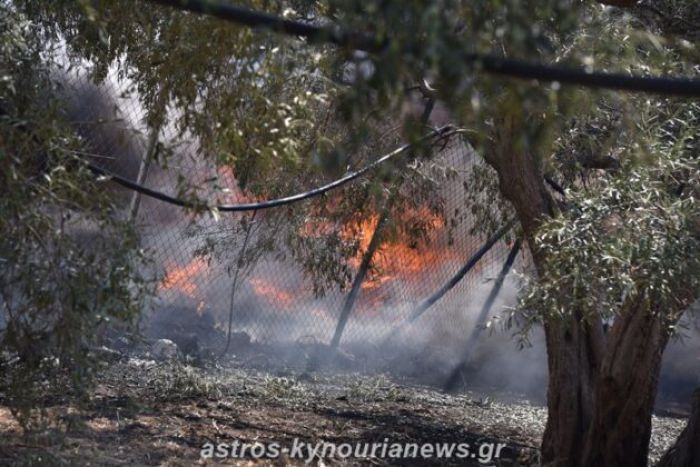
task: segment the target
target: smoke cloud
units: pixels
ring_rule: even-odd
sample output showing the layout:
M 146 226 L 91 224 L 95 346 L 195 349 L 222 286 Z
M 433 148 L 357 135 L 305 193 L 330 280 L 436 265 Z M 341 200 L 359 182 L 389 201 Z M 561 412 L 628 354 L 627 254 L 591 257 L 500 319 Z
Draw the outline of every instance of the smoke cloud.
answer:
M 466 279 L 419 319 L 384 344 L 384 338 L 403 322 L 416 304 L 443 284 L 482 242 L 468 234 L 470 224 L 459 225 L 454 243 L 448 241 L 446 229 L 438 230 L 437 237 L 419 254 L 432 259 L 422 266 L 425 272 L 399 274 L 376 287 L 363 288 L 340 345 L 351 357 L 355 370 L 389 373 L 425 384 L 439 386 L 461 360 L 466 342 L 508 248 L 502 243 Z M 235 263 L 237 250 L 218 261 L 210 261 L 194 256 L 199 243 L 185 233 L 194 226 L 205 230 L 222 226 L 209 216 L 195 217 L 177 208 L 143 197 L 136 220 L 144 247 L 151 252 L 163 281 L 143 328 L 153 337 L 175 337 L 174 333 L 197 339 L 197 347 L 222 348 L 230 302 L 232 278 L 226 266 Z M 281 362 L 304 364 L 308 347 L 330 342 L 346 292 L 332 289 L 325 297 L 315 297 L 299 266 L 288 260 L 265 258 L 240 280 L 236 296 L 233 330 L 256 344 L 279 348 Z M 542 330 L 536 328 L 530 336 L 531 347 L 519 350 L 512 331 L 496 326 L 481 333 L 470 354 L 464 378 L 464 387 L 475 391 L 527 398 L 540 403 L 545 401 L 547 378 L 546 355 Z M 118 101 L 115 81 L 109 81 L 102 87 L 76 87 L 72 89 L 70 118 L 78 121 L 119 120 L 119 125 L 85 125 L 79 129 L 100 153 L 120 162 L 110 168 L 134 180 L 145 150 L 144 131 L 128 131 L 143 124 L 143 112 L 136 99 Z M 685 399 L 699 382 L 700 333 L 696 321 L 689 321 L 688 339 L 672 342 L 666 351 L 659 392 L 660 399 Z M 202 196 L 222 193 L 207 189 L 207 183 L 221 173 L 214 166 L 195 157 L 196 143 L 177 141 L 171 128 L 162 130 L 161 142 L 176 148 L 166 169 L 153 165 L 144 184 L 171 194 L 177 189 L 175 173 L 179 173 L 203 187 Z M 516 303 L 518 283 L 510 274 L 491 312 L 498 315 Z M 457 179 L 443 188 L 450 196 L 447 205 L 449 212 L 460 205 L 462 179 Z M 463 153 L 447 154 L 441 162 L 467 172 L 472 157 Z M 130 105 L 130 111 L 110 110 L 116 107 Z M 235 192 L 235 179 L 227 181 Z M 396 259 L 387 254 L 389 264 Z

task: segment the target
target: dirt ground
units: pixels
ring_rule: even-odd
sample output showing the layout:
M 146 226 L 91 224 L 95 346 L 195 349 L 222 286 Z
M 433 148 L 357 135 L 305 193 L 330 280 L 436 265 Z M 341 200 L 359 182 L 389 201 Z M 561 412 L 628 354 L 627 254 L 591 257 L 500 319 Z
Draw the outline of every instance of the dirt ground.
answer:
M 81 409 L 58 402 L 46 408 L 47 429 L 24 434 L 6 406 L 0 405 L 0 465 L 417 465 L 537 465 L 539 443 L 546 417 L 545 409 L 522 401 L 498 402 L 474 394 L 448 395 L 434 389 L 396 381 L 382 375 L 369 377 L 356 374 L 325 371 L 285 370 L 259 371 L 238 360 L 198 369 L 181 361 L 159 362 L 131 357 L 106 366 L 99 374 L 97 388 Z M 327 451 L 326 456 L 312 455 L 309 450 L 285 453 L 297 443 L 317 443 L 321 442 L 350 443 L 468 443 L 472 450 L 484 443 L 506 443 L 498 458 L 416 458 L 398 459 L 378 456 L 358 459 Z M 201 457 L 206 444 L 231 443 L 237 440 L 240 444 L 277 443 L 282 449 L 274 459 L 257 459 L 250 451 L 242 458 Z M 684 427 L 685 419 L 655 417 L 650 459 L 655 460 Z

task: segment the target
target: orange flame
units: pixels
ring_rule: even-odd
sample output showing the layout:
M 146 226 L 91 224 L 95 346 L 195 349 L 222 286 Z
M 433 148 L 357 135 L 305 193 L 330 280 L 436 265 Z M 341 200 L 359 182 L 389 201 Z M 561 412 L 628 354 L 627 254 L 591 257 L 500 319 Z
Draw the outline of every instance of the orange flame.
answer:
M 373 258 L 372 264 L 374 271 L 363 284 L 362 288 L 366 290 L 379 289 L 384 285 L 400 277 L 406 280 L 419 281 L 423 280 L 426 272 L 456 257 L 455 252 L 445 245 L 438 245 L 432 244 L 411 246 L 409 238 L 400 238 L 393 242 L 383 244 Z M 353 267 L 358 268 L 362 258 L 369 245 L 378 221 L 378 216 L 374 215 L 359 224 L 359 252 L 348 261 Z M 444 228 L 443 220 L 426 209 L 422 209 L 417 212 L 408 212 L 406 216 L 420 216 L 432 229 L 428 238 L 429 242 L 435 240 L 437 233 Z M 351 235 L 353 230 L 346 230 L 344 235 Z
M 294 294 L 276 287 L 271 283 L 261 278 L 251 278 L 249 281 L 257 295 L 264 297 L 268 302 L 268 303 L 277 305 L 288 306 L 292 304 L 295 300 Z
M 199 292 L 199 288 L 196 278 L 208 270 L 207 262 L 200 257 L 196 257 L 187 264 L 183 266 L 178 266 L 171 262 L 166 268 L 166 275 L 159 287 L 161 289 L 174 289 L 191 298 L 196 298 Z
M 437 280 L 437 275 L 428 273 L 449 261 L 462 259 L 444 240 L 440 242 L 439 235 L 445 228 L 444 220 L 426 208 L 406 211 L 401 217 L 404 222 L 412 218 L 422 219 L 429 231 L 427 241 L 417 243 L 404 234 L 390 242 L 384 242 L 372 258 L 372 268 L 361 286 L 363 292 L 360 297 L 360 307 L 364 313 L 371 313 L 380 309 L 382 305 L 392 299 L 393 289 L 392 285 L 399 279 L 414 284 L 422 283 L 433 277 Z M 300 231 L 301 235 L 319 237 L 331 233 L 334 229 L 339 228 L 340 235 L 346 242 L 358 241 L 358 252 L 347 261 L 351 267 L 357 270 L 370 243 L 378 222 L 378 215 L 374 214 L 360 221 L 354 221 L 339 227 L 330 222 L 324 220 L 307 222 Z

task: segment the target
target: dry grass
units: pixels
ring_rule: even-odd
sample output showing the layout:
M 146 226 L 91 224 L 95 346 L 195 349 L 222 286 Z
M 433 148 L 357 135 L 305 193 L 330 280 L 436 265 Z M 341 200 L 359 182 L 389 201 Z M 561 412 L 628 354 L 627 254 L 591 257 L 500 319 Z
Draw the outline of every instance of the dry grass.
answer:
M 509 461 L 498 465 L 532 464 L 537 455 L 536 450 L 525 447 L 538 445 L 545 421 L 545 409 L 523 403 L 502 403 L 468 395 L 452 396 L 427 388 L 397 384 L 386 376 L 364 377 L 354 374 L 310 373 L 289 371 L 271 374 L 234 366 L 203 369 L 177 363 L 159 364 L 133 360 L 110 366 L 99 377 L 100 382 L 87 406 L 80 410 L 60 403 L 46 408 L 52 426 L 40 432 L 24 434 L 7 409 L 0 406 L 0 465 L 215 465 L 200 457 L 200 449 L 205 442 L 276 442 L 290 446 L 295 438 L 314 443 L 319 441 L 350 442 L 380 442 L 385 438 L 398 442 L 477 442 L 481 440 L 504 440 L 510 445 L 504 452 Z M 677 419 L 656 419 L 653 445 L 654 457 L 671 442 L 685 422 Z M 226 459 L 226 465 L 270 465 L 269 461 L 251 459 Z M 354 465 L 351 461 L 331 458 L 315 461 L 314 465 Z M 303 460 L 280 457 L 273 465 L 303 465 Z M 372 459 L 376 465 L 396 465 L 395 459 Z M 431 465 L 430 460 L 411 460 L 403 465 Z M 443 460 L 433 459 L 432 465 L 449 465 Z

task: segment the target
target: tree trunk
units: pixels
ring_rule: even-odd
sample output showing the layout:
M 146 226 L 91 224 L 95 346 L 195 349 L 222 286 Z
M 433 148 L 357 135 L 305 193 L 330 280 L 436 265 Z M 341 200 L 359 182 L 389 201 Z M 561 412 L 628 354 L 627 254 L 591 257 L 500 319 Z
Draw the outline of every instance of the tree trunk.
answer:
M 669 316 L 679 316 L 684 304 L 692 302 L 695 291 L 678 290 L 678 309 L 657 310 L 642 298 L 628 301 L 615 321 L 608 335 L 604 335 L 601 316 L 584 320 L 575 309 L 563 319 L 549 319 L 544 326 L 548 359 L 549 380 L 548 387 L 548 418 L 542 445 L 542 461 L 545 466 L 587 467 L 610 466 L 618 467 L 646 465 L 651 428 L 651 418 L 663 351 L 668 341 Z M 486 157 L 487 162 L 497 170 L 501 193 L 513 204 L 532 254 L 536 269 L 540 272 L 547 259 L 545 253 L 538 249 L 534 238 L 543 221 L 556 214 L 556 207 L 545 185 L 540 161 L 512 138 L 519 133 L 518 120 L 505 118 L 496 123 L 493 153 Z
M 675 443 L 664 455 L 655 467 L 694 467 L 700 465 L 700 388 L 694 392 L 693 398 L 691 414 L 687 425 Z
M 651 433 L 651 418 L 656 392 L 663 351 L 669 339 L 669 334 L 661 316 L 650 312 L 638 299 L 631 303 L 615 321 L 607 338 L 607 343 L 593 397 L 593 415 L 588 432 L 584 450 L 583 466 L 647 466 L 648 449 Z
M 575 310 L 566 318 L 546 322 L 544 327 L 547 347 L 549 376 L 548 391 L 548 418 L 542 445 L 543 464 L 550 466 L 607 466 L 646 465 L 651 417 L 661 358 L 668 336 L 664 335 L 660 317 L 648 313 L 640 304 L 629 304 L 628 311 L 616 320 L 609 336 L 604 335 L 601 317 L 595 317 L 584 322 Z M 547 259 L 533 240 L 538 229 L 544 220 L 556 214 L 556 207 L 546 187 L 538 158 L 513 146 L 511 137 L 519 131 L 513 121 L 499 121 L 496 152 L 488 161 L 498 172 L 501 192 L 514 206 L 531 250 L 536 268 L 541 271 Z
M 588 326 L 581 323 L 578 316 L 572 316 L 562 321 L 546 323 L 545 328 L 549 372 L 548 397 L 548 417 L 542 444 L 542 453 L 543 465 L 568 467 L 579 465 L 583 455 L 585 436 L 588 431 L 592 414 L 592 396 L 601 354 L 602 342 L 602 327 L 598 322 Z
M 602 327 L 599 321 L 587 326 L 582 324 L 575 314 L 563 320 L 547 322 L 545 326 L 549 373 L 548 396 L 548 418 L 542 445 L 543 464 L 553 466 L 576 466 L 582 458 L 583 447 L 591 415 L 592 390 L 603 344 Z M 556 213 L 556 206 L 545 185 L 543 171 L 537 157 L 513 144 L 513 135 L 519 134 L 518 123 L 512 119 L 504 119 L 497 123 L 496 146 L 493 153 L 486 156 L 486 161 L 497 170 L 501 193 L 512 203 L 522 227 L 537 270 L 541 270 L 546 259 L 534 241 L 534 237 L 542 222 Z

